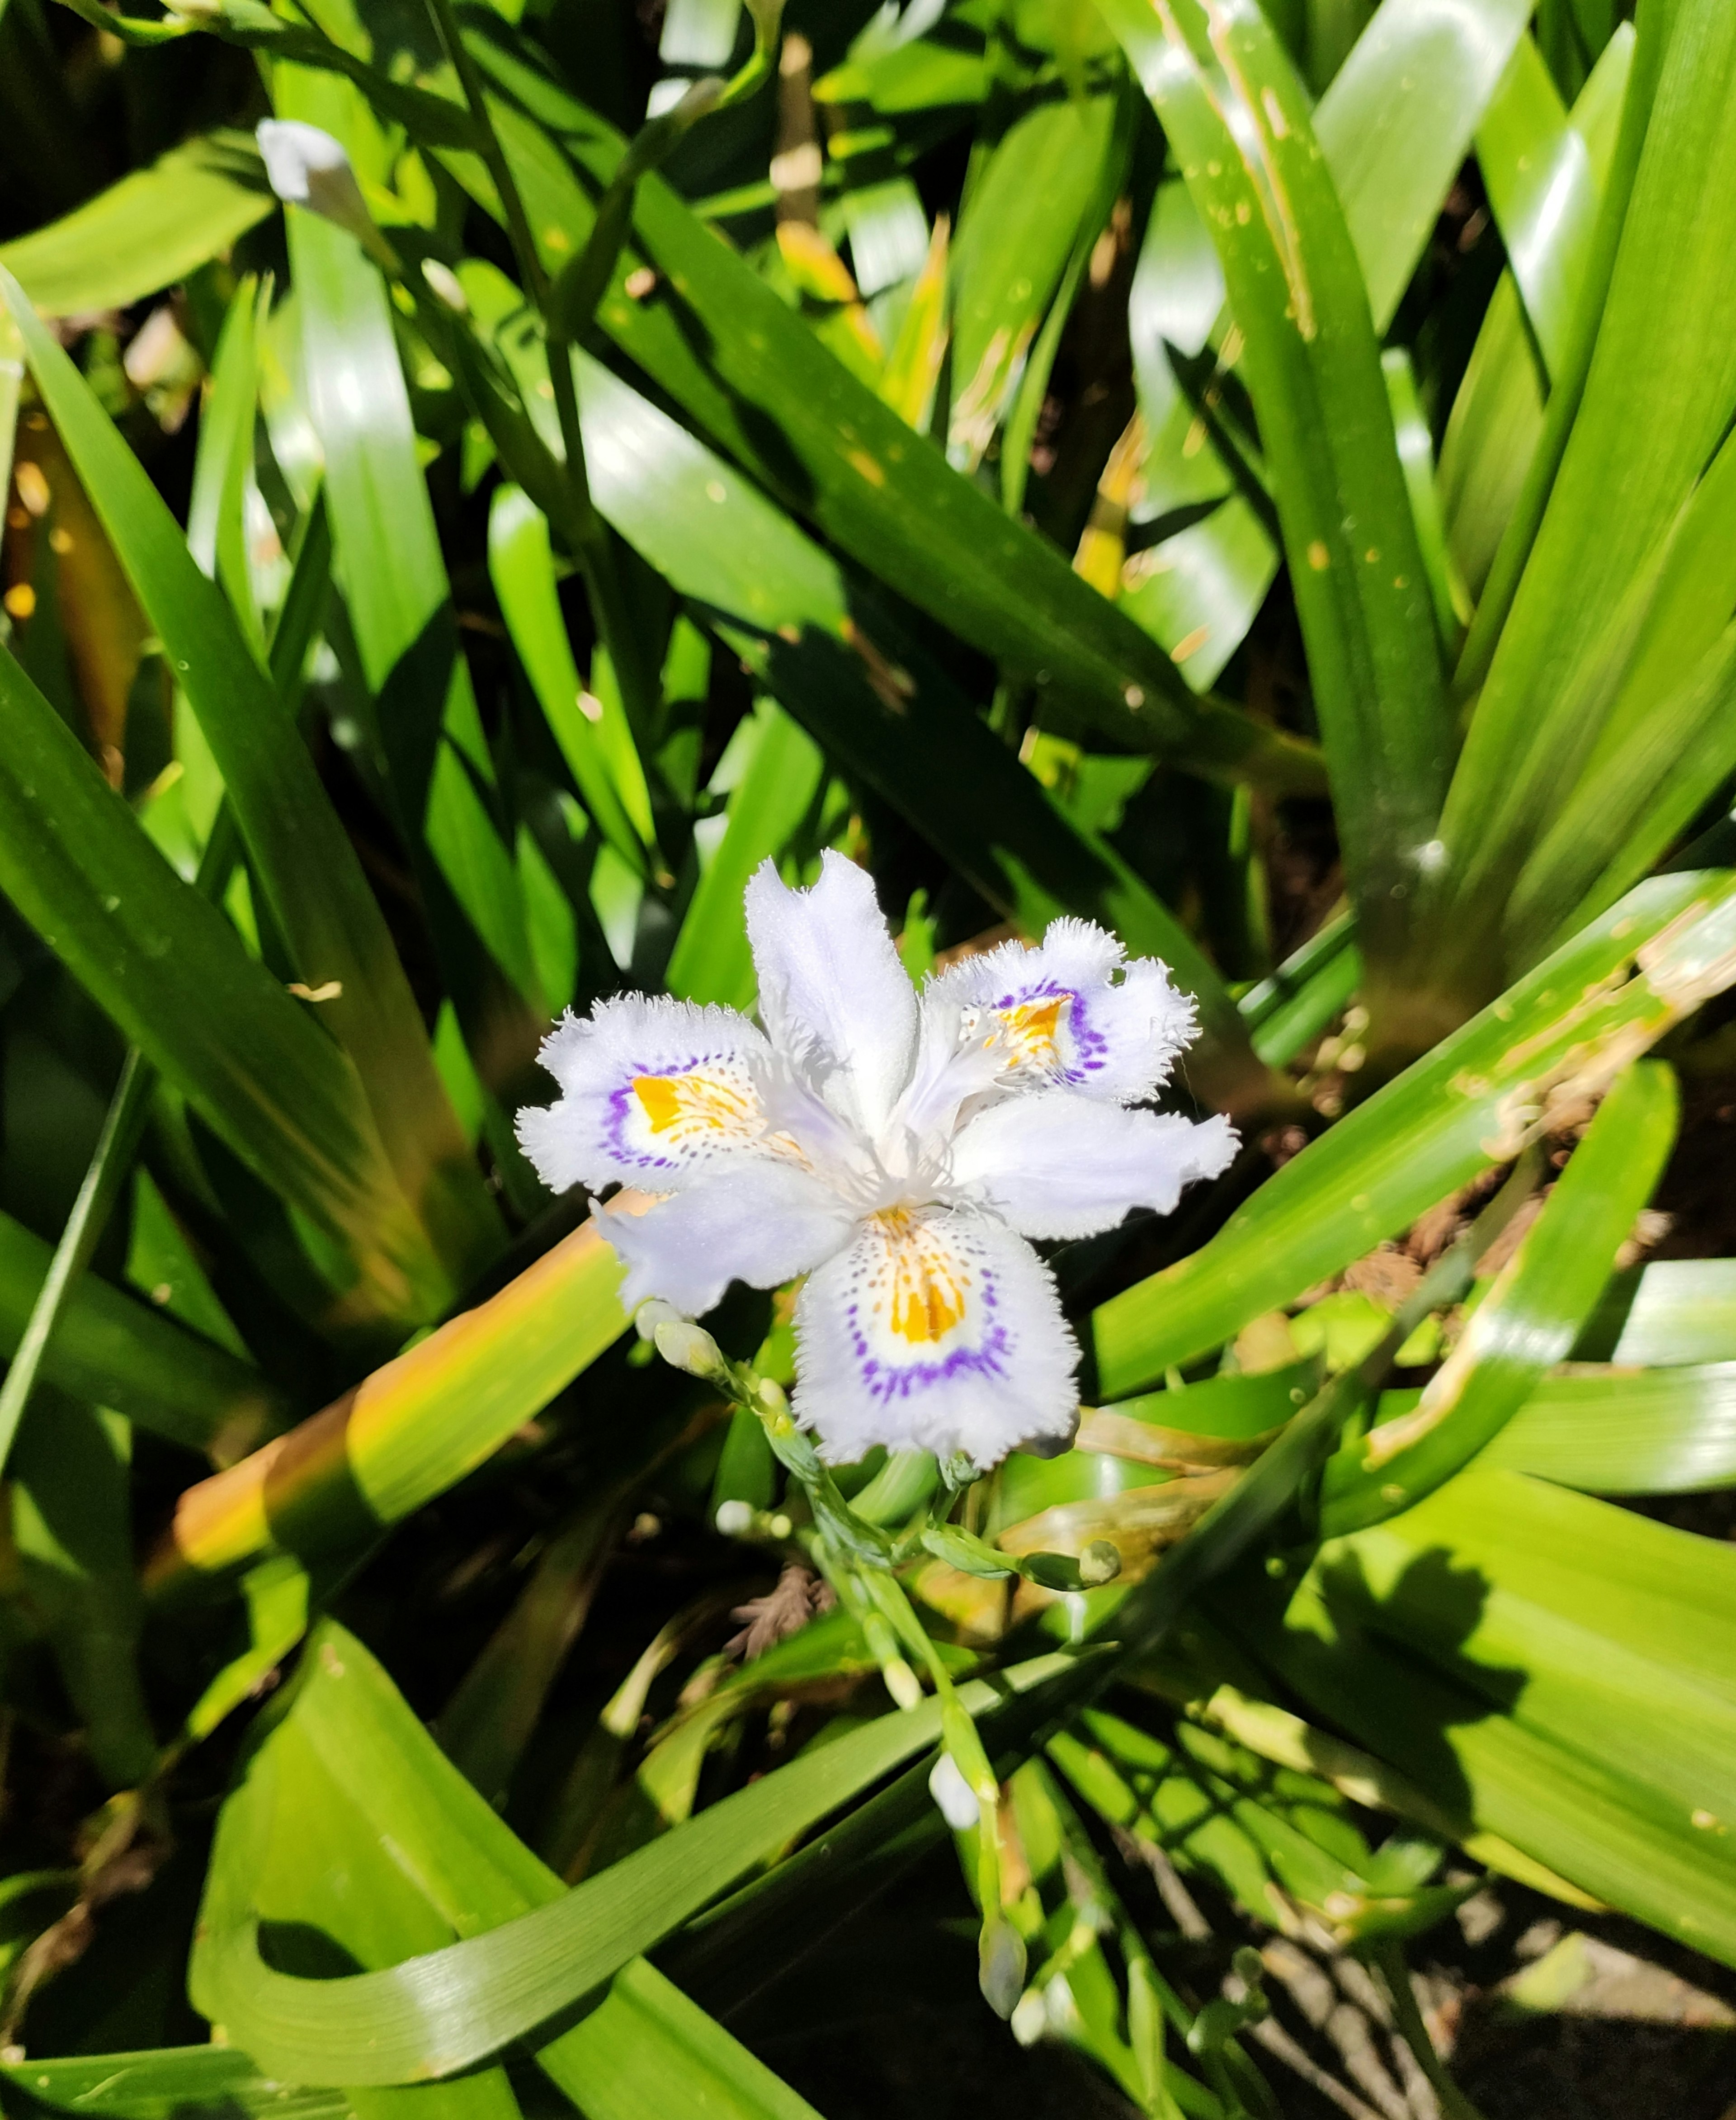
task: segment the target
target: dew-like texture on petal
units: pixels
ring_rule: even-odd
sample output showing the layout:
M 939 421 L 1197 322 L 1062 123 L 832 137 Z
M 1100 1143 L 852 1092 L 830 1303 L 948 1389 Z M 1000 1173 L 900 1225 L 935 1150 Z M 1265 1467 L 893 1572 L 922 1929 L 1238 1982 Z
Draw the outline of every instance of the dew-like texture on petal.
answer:
M 849 1247 L 813 1272 L 797 1298 L 796 1417 L 816 1433 L 822 1455 L 832 1462 L 856 1462 L 874 1446 L 927 1448 L 945 1458 L 962 1451 L 984 1470 L 1024 1439 L 1068 1434 L 1078 1402 L 1074 1374 L 1079 1352 L 1048 1271 L 1022 1239 L 985 1214 L 933 1205 L 888 1210 L 862 1220 Z
M 578 1182 L 596 1187 L 619 1179 L 653 1192 L 676 1191 L 710 1174 L 719 1165 L 773 1158 L 788 1149 L 767 1133 L 758 1083 L 771 1058 L 765 1040 L 754 1025 L 734 1010 L 641 996 L 627 996 L 600 1003 L 588 1020 L 567 1015 L 544 1043 L 538 1057 L 564 1092 L 554 1106 L 521 1110 L 517 1125 L 520 1144 L 545 1183 L 558 1192 Z
M 909 1076 L 914 1053 L 917 1010 L 915 993 L 892 942 L 869 875 L 829 848 L 823 856 L 820 878 L 809 890 L 791 890 L 768 861 L 752 876 L 745 893 L 746 919 L 758 980 L 760 1016 L 774 1044 L 813 1078 L 834 1109 L 871 1136 L 880 1129 Z
M 766 1290 L 814 1268 L 847 1244 L 853 1226 L 849 1210 L 824 1183 L 794 1165 L 767 1161 L 730 1169 L 654 1204 L 639 1216 L 615 1216 L 602 1224 L 603 1234 L 629 1269 L 621 1298 L 629 1309 L 648 1296 L 659 1296 L 689 1315 L 699 1317 L 716 1306 L 733 1279 Z
M 955 965 L 933 983 L 926 998 L 928 1011 L 939 1021 L 954 1007 L 962 1011 L 963 1028 L 987 1035 L 1001 1062 L 1000 1080 L 1015 1088 L 1061 1087 L 1111 1102 L 1131 1103 L 1149 1096 L 1168 1076 L 1173 1061 L 1195 1034 L 1193 1000 L 1172 987 L 1165 967 L 1153 959 L 1127 960 L 1115 937 L 1088 921 L 1065 918 L 1051 923 L 1041 946 L 1032 951 L 1012 942 Z
M 1184 1185 L 1218 1174 L 1232 1159 L 1237 1143 L 1228 1122 L 1220 1115 L 1197 1125 L 1181 1117 L 1126 1109 L 1059 1090 L 998 1104 L 968 1123 L 952 1143 L 952 1181 L 1027 1238 L 1079 1239 L 1116 1225 L 1133 1207 L 1172 1212 Z

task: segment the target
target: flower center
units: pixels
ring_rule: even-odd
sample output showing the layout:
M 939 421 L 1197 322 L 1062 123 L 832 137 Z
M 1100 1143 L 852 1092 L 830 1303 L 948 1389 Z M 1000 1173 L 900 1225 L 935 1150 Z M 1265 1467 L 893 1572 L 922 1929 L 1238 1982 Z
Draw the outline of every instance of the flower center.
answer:
M 961 1322 L 964 1313 L 966 1280 L 955 1261 L 908 1206 L 896 1206 L 877 1211 L 869 1218 L 884 1241 L 892 1283 L 886 1312 L 891 1332 L 912 1346 L 937 1342 Z

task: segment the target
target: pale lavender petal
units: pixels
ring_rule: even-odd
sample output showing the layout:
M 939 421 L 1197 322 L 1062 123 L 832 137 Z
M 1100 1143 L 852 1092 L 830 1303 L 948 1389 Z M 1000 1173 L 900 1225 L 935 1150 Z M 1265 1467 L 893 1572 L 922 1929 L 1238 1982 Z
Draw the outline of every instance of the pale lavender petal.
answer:
M 658 1202 L 637 1217 L 615 1216 L 601 1224 L 602 1232 L 629 1269 L 621 1296 L 628 1308 L 650 1296 L 659 1296 L 689 1316 L 700 1316 L 719 1303 L 731 1280 L 767 1290 L 815 1267 L 847 1244 L 853 1225 L 848 1211 L 824 1184 L 796 1166 L 766 1162 L 735 1169 Z
M 758 978 L 760 1016 L 774 1044 L 814 1081 L 836 1110 L 868 1136 L 879 1132 L 909 1077 L 915 1048 L 917 1008 L 915 993 L 893 945 L 868 874 L 830 848 L 823 856 L 819 881 L 809 890 L 792 890 L 783 884 L 772 862 L 764 863 L 746 887 L 746 918 Z
M 1222 1116 L 1196 1124 L 1180 1117 L 1125 1109 L 1062 1090 L 1051 1090 L 1000 1103 L 968 1122 L 953 1142 L 950 1177 L 955 1184 L 1027 1238 L 1079 1239 L 1116 1225 L 1135 1206 L 1171 1213 L 1186 1183 L 1218 1174 L 1230 1162 L 1238 1145 L 1234 1132 Z

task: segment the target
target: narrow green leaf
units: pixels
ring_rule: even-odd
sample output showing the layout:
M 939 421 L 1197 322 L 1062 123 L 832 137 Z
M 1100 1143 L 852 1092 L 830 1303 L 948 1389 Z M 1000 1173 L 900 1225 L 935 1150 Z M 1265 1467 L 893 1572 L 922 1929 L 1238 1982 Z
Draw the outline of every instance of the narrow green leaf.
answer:
M 1440 912 L 1441 955 L 1484 989 L 1500 964 L 1488 941 L 1515 876 L 1577 774 L 1603 725 L 1612 627 L 1632 620 L 1631 590 L 1722 436 L 1736 401 L 1736 286 L 1726 268 L 1731 228 L 1736 225 L 1736 140 L 1725 121 L 1736 81 L 1736 16 L 1714 0 L 1690 0 L 1675 12 L 1584 391 L 1537 538 L 1478 699 L 1441 825 L 1451 881 Z M 1692 188 L 1680 183 L 1683 168 L 1697 171 Z
M 1594 230 L 1598 190 L 1586 143 L 1572 123 L 1533 40 L 1522 35 L 1478 129 L 1477 151 L 1489 199 L 1525 307 L 1549 373 L 1557 373 L 1565 356 L 1575 305 L 1588 267 Z
M 1594 913 L 1655 862 L 1721 786 L 1736 762 L 1736 627 L 1729 623 L 1736 598 L 1736 448 L 1727 440 L 1651 558 L 1633 594 L 1645 609 L 1626 656 L 1611 655 L 1621 674 L 1613 686 L 1607 670 L 1602 728 L 1571 791 L 1525 863 L 1506 914 L 1510 951 L 1518 961 L 1541 949 L 1578 909 Z
M 1328 1463 L 1321 1482 L 1321 1524 L 1327 1537 L 1381 1521 L 1429 1494 L 1497 1435 L 1531 1394 L 1544 1371 L 1568 1354 L 1608 1279 L 1613 1261 L 1656 1183 L 1675 1136 L 1678 1101 L 1673 1073 L 1664 1063 L 1641 1060 L 1617 1077 L 1539 1217 L 1470 1319 L 1457 1343 L 1412 1412 L 1376 1427 Z
M 1575 1351 L 1579 1355 L 1633 1368 L 1656 1368 L 1736 1360 L 1736 1260 L 1710 1258 L 1659 1261 L 1616 1276 Z
M 1337 190 L 1362 271 L 1376 329 L 1384 333 L 1424 249 L 1475 130 L 1532 12 L 1525 0 L 1483 0 L 1444 9 L 1428 0 L 1384 0 L 1321 97 L 1314 117 L 1314 133 Z
M 127 1058 L 85 1177 L 0 1388 L 0 1469 L 4 1467 L 39 1371 L 71 1295 L 85 1272 L 126 1179 L 146 1121 L 155 1076 L 135 1049 Z
M 205 2045 L 169 2048 L 153 2051 L 63 2058 L 45 2057 L 0 2066 L 7 2081 L 31 2108 L 106 2116 L 108 2120 L 219 2120 L 223 2114 L 263 2120 L 267 2114 L 285 2120 L 355 2120 L 350 2102 L 342 2092 L 285 2085 L 262 2077 L 248 2057 L 229 2048 Z
M 1441 452 L 1441 484 L 1451 549 L 1473 597 L 1480 596 L 1543 434 L 1547 380 L 1511 269 L 1497 282 L 1449 417 Z M 1571 125 L 1584 143 L 1595 192 L 1600 197 L 1609 171 L 1635 46 L 1632 26 L 1623 23 L 1611 39 L 1573 109 Z M 1577 183 L 1585 178 L 1576 156 L 1564 157 L 1563 172 Z M 1526 225 L 1534 253 L 1546 240 L 1541 221 Z M 1581 257 L 1581 281 L 1571 290 L 1575 301 L 1591 261 Z M 1582 216 L 1576 206 L 1567 215 L 1569 227 L 1576 227 Z
M 976 167 L 952 247 L 953 305 L 953 384 L 948 453 L 955 464 L 970 472 L 980 463 L 1009 404 L 1033 337 L 1057 290 L 1100 189 L 1100 171 L 1112 147 L 1116 97 L 1100 94 L 1035 103 L 1019 116 Z
M 1736 1484 L 1736 1362 L 1648 1370 L 1621 1365 L 1570 1365 L 1551 1372 L 1483 1454 L 1480 1463 L 1521 1471 L 1590 1493 L 1604 1495 L 1692 1493 Z
M 128 307 L 144 295 L 171 286 L 229 247 L 276 208 L 254 143 L 246 133 L 220 131 L 196 136 L 164 155 L 149 168 L 136 170 L 63 218 L 0 248 L 0 263 L 21 282 L 39 312 L 49 318 Z
M 1488 0 L 1444 11 L 1429 0 L 1385 0 L 1314 110 L 1314 128 L 1362 270 L 1376 332 L 1386 329 L 1455 179 L 1478 117 L 1495 88 L 1529 11 L 1521 0 Z M 1196 686 L 1210 683 L 1245 636 L 1276 571 L 1277 550 L 1261 519 L 1223 469 L 1205 424 L 1182 402 L 1162 347 L 1150 349 L 1147 314 L 1154 307 L 1170 312 L 1163 333 L 1185 354 L 1197 356 L 1209 329 L 1219 344 L 1229 321 L 1218 314 L 1223 286 L 1200 306 L 1164 227 L 1179 181 L 1160 185 L 1129 310 L 1142 402 L 1153 439 L 1135 520 L 1152 520 L 1200 498 L 1221 499 L 1220 507 L 1135 557 L 1128 571 L 1127 610 L 1173 653 L 1183 649 L 1182 669 Z M 1195 244 L 1210 243 L 1196 216 L 1191 216 Z
M 1004 514 L 988 495 L 952 470 L 827 348 L 654 174 L 642 180 L 635 198 L 634 244 L 598 309 L 598 323 L 682 407 L 685 413 L 788 505 L 810 515 L 827 536 L 910 600 L 1067 707 L 1135 747 L 1158 750 L 1214 778 L 1245 777 L 1289 788 L 1318 785 L 1318 767 L 1307 747 L 1263 729 L 1223 704 L 1195 703 L 1166 656 L 1076 575 L 1058 552 Z M 477 38 L 475 54 L 504 94 L 521 100 L 526 116 L 504 100 L 493 109 L 550 269 L 584 244 L 594 216 L 587 194 L 533 118 L 551 127 L 595 182 L 606 182 L 618 165 L 622 145 L 602 123 L 495 44 Z M 623 279 L 647 259 L 662 278 L 652 300 L 629 297 Z
M 791 1839 L 937 1741 L 939 1706 L 931 1700 L 919 1709 L 882 1718 L 802 1755 L 559 1897 L 549 1898 L 548 1874 L 522 1847 L 485 1899 L 483 1880 L 485 1826 L 499 1823 L 455 1773 L 452 1777 L 473 1807 L 474 1858 L 448 1843 L 447 1862 L 462 1862 L 460 1892 L 440 1887 L 452 1922 L 466 1932 L 462 1941 L 383 1971 L 311 1980 L 268 1967 L 258 1953 L 255 1896 L 268 1826 L 269 1778 L 256 1791 L 253 1774 L 224 1812 L 190 1974 L 197 2006 L 258 2060 L 291 2081 L 341 2076 L 347 2084 L 411 2082 L 462 2069 L 530 2031 L 569 2001 L 593 1990 L 735 1881 L 777 1855 Z M 375 1744 L 367 1774 L 360 1771 L 353 1734 L 337 1758 L 339 1785 L 383 1803 L 388 1790 L 398 1833 L 434 1802 L 457 1800 Z M 1075 1658 L 1054 1655 L 958 1689 L 966 1709 L 982 1718 L 1000 1697 L 1029 1690 L 1075 1667 Z M 364 1652 L 329 1624 L 309 1650 L 309 1664 L 340 1680 Z M 582 2041 L 583 2023 L 556 2043 Z M 296 1845 L 295 1864 L 309 1869 L 305 1846 Z
M 542 1002 L 513 853 L 492 811 L 494 771 L 457 632 L 383 282 L 352 235 L 309 212 L 291 209 L 286 224 L 299 307 L 310 413 L 324 448 L 327 495 L 350 613 L 399 825 L 419 876 L 454 1002 L 478 1072 L 492 1090 L 531 1058 Z M 284 67 L 274 76 L 274 96 L 281 115 L 318 125 L 348 143 L 364 112 L 355 89 L 330 74 Z
M 729 797 L 726 825 L 703 872 L 671 956 L 665 979 L 670 993 L 691 1001 L 750 1009 L 756 993 L 756 976 L 749 948 L 744 909 L 744 890 L 750 877 L 764 859 L 780 856 L 808 813 L 825 775 L 824 757 L 801 726 L 768 700 L 755 709 L 753 747 L 745 771 Z
M 411 1320 L 434 1313 L 449 1297 L 449 1285 L 388 1165 L 354 1066 L 331 1039 L 244 949 L 228 922 L 169 869 L 62 721 L 5 651 L 0 651 L 0 886 L 122 1030 L 259 1177 L 307 1216 L 334 1247 L 342 1314 L 361 1319 Z M 267 692 L 262 711 L 278 712 Z
M 1437 634 L 1445 651 L 1456 650 L 1471 608 L 1462 583 L 1458 579 L 1447 542 L 1441 500 L 1436 481 L 1432 439 L 1418 396 L 1415 374 L 1407 351 L 1391 347 L 1381 354 L 1399 460 L 1434 609 Z
M 1406 950 L 1410 900 L 1425 881 L 1447 768 L 1450 732 L 1428 587 L 1400 469 L 1361 267 L 1310 123 L 1306 98 L 1265 18 L 1249 0 L 1207 17 L 1192 0 L 1156 13 L 1131 0 L 1111 0 L 1104 11 L 1158 112 L 1223 267 L 1290 569 L 1327 755 L 1347 872 L 1358 904 L 1363 954 L 1376 986 L 1395 974 Z
M 492 579 L 510 635 L 581 795 L 605 839 L 629 865 L 643 873 L 646 847 L 656 842 L 645 775 L 618 697 L 605 700 L 581 684 L 559 607 L 546 518 L 520 488 L 504 483 L 493 495 L 489 517 L 489 565 Z
M 498 1223 L 435 1072 L 419 1011 L 378 907 L 299 734 L 216 587 L 199 573 L 172 518 L 143 469 L 12 280 L 0 273 L 0 289 L 23 335 L 38 388 L 164 647 L 222 774 L 257 880 L 293 953 L 299 982 L 324 997 L 324 1021 L 355 1061 L 378 1132 L 400 1184 L 437 1246 L 445 1273 L 418 1269 L 415 1300 L 434 1315 L 498 1242 Z
M 187 535 L 188 546 L 202 572 L 221 584 L 234 615 L 257 649 L 262 636 L 248 561 L 244 511 L 246 483 L 253 473 L 258 384 L 258 339 L 260 314 L 267 300 L 250 276 L 243 281 L 229 305 L 213 362 L 210 387 L 202 406 Z
M 130 1503 L 131 1432 L 124 1418 L 50 1392 L 39 1394 L 12 1450 L 10 1527 L 27 1597 L 41 1617 L 100 1774 L 112 1790 L 137 1787 L 155 1764 L 156 1747 L 139 1676 L 137 1651 L 143 1606 L 133 1564 Z
M 1325 1546 L 1292 1604 L 1284 1666 L 1353 1733 L 1411 1772 L 1423 1725 L 1435 1757 L 1418 1779 L 1441 1787 L 1444 1745 L 1458 1756 L 1478 1818 L 1588 1890 L 1727 1960 L 1736 1954 L 1736 1860 L 1717 1828 L 1736 1811 L 1732 1631 L 1736 1626 L 1736 1557 L 1727 1546 L 1511 1472 L 1473 1469 L 1386 1525 Z M 1376 1643 L 1399 1653 L 1362 1662 L 1358 1706 L 1319 1643 L 1335 1638 L 1362 1656 Z M 1478 1756 L 1505 1766 L 1512 1780 L 1483 1786 Z
M 1490 1165 L 1511 1159 L 1553 1100 L 1599 1090 L 1627 1061 L 1736 973 L 1736 962 L 1718 964 L 1722 935 L 1736 927 L 1736 878 L 1720 872 L 1655 880 L 1638 888 L 1496 1002 L 1288 1162 L 1196 1253 L 1100 1306 L 1090 1322 L 1101 1393 L 1121 1397 L 1230 1337 L 1249 1320 L 1362 1256 Z
M 276 1392 L 250 1364 L 207 1341 L 105 1281 L 86 1274 L 71 1285 L 40 1362 L 39 1375 L 72 1397 L 110 1407 L 165 1439 L 226 1462 L 244 1454 L 286 1422 L 287 1411 Z M 9 1217 L 0 1216 L 0 1354 L 16 1356 L 49 1274 L 54 1254 L 45 1243 Z

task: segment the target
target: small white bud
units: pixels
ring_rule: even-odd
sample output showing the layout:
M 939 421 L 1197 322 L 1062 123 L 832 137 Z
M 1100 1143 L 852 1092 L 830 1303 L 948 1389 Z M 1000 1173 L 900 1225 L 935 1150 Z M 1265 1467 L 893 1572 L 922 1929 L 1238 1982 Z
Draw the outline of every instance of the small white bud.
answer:
M 912 1668 L 902 1657 L 893 1657 L 882 1665 L 882 1680 L 897 1706 L 903 1711 L 912 1712 L 923 1704 L 924 1696 L 920 1681 Z
M 469 304 L 464 290 L 456 274 L 440 260 L 425 257 L 422 261 L 421 270 L 425 281 L 436 297 L 446 306 L 459 315 L 468 314 Z
M 977 1799 L 951 1754 L 944 1750 L 938 1757 L 927 1778 L 930 1792 L 949 1826 L 954 1831 L 963 1831 L 976 1825 L 980 1819 L 980 1806 Z
M 655 1327 L 654 1338 L 659 1353 L 671 1365 L 699 1378 L 719 1383 L 727 1382 L 728 1371 L 722 1352 L 712 1335 L 697 1325 L 679 1318 L 661 1320 Z
M 1121 1573 L 1122 1561 L 1119 1550 L 1111 1541 L 1098 1539 L 1088 1542 L 1081 1551 L 1078 1563 L 1080 1580 L 1088 1587 L 1101 1587 L 1116 1579 Z
M 743 1537 L 752 1529 L 754 1514 L 752 1506 L 744 1499 L 728 1499 L 719 1505 L 714 1518 L 716 1528 L 720 1534 L 730 1537 Z
M 1043 1991 L 1034 1988 L 1026 1989 L 1015 2006 L 1010 2021 L 1010 2028 L 1017 2043 L 1025 2048 L 1033 2047 L 1046 2036 L 1049 2029 L 1048 2014 Z
M 318 128 L 299 121 L 266 119 L 256 127 L 256 139 L 272 190 L 283 201 L 306 207 L 355 235 L 369 251 L 378 254 L 383 242 L 364 202 L 346 151 L 334 137 Z
M 771 1378 L 761 1378 L 757 1384 L 755 1396 L 759 1405 L 768 1413 L 775 1416 L 786 1413 L 788 1407 L 787 1396 L 782 1387 Z
M 642 1304 L 634 1316 L 635 1329 L 641 1341 L 649 1341 L 654 1339 L 657 1326 L 665 1322 L 685 1322 L 685 1314 L 661 1299 L 652 1298 Z

